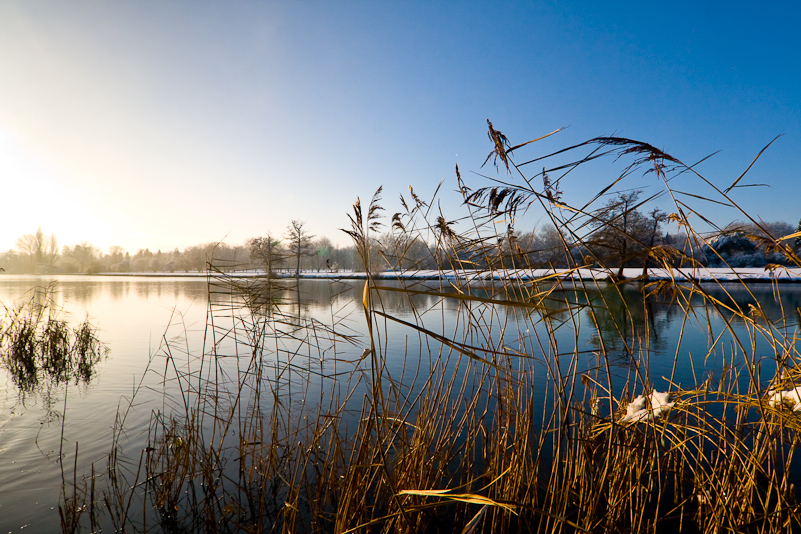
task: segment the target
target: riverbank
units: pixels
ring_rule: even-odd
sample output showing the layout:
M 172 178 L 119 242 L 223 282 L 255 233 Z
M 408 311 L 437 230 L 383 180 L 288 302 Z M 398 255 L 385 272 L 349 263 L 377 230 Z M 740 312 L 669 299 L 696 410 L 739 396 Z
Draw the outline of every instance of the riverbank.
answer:
M 504 269 L 487 271 L 475 270 L 429 270 L 383 271 L 372 274 L 374 279 L 437 280 L 520 280 L 525 281 L 546 279 L 579 281 L 608 280 L 617 273 L 605 270 L 589 268 L 572 270 L 534 269 Z M 775 282 L 801 282 L 801 268 L 781 268 L 773 270 L 762 268 L 737 268 L 663 269 L 648 269 L 647 280 L 653 281 L 664 280 L 695 280 L 703 282 L 720 281 Z M 196 277 L 205 277 L 209 274 L 205 272 L 130 272 L 128 273 L 98 273 L 91 276 Z M 305 279 L 367 279 L 367 272 L 328 272 L 302 271 L 299 277 Z M 225 276 L 236 277 L 263 277 L 265 272 L 258 270 L 227 272 Z M 626 279 L 637 279 L 642 277 L 642 268 L 625 268 L 622 273 Z M 294 278 L 294 273 L 279 273 L 277 278 Z

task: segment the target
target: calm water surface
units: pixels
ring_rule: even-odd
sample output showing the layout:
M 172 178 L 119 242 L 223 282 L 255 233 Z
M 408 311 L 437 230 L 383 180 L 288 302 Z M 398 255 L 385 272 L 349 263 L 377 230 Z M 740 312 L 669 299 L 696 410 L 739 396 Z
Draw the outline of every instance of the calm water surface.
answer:
M 4 370 L 0 368 L 0 532 L 50 532 L 59 531 L 58 506 L 62 482 L 61 456 L 64 460 L 64 476 L 71 480 L 76 444 L 78 473 L 102 472 L 106 465 L 118 406 L 125 404 L 140 381 L 143 387 L 136 399 L 142 404 L 127 417 L 126 453 L 136 457 L 143 444 L 152 409 L 159 409 L 163 401 L 159 370 L 165 366 L 158 353 L 164 339 L 195 352 L 202 348 L 208 303 L 206 278 L 54 276 L 22 276 L 0 275 L 0 301 L 8 307 L 20 299 L 30 298 L 35 288 L 52 285 L 54 298 L 76 324 L 88 315 L 110 352 L 99 365 L 97 374 L 89 383 L 52 386 L 21 395 Z M 624 382 L 647 341 L 647 367 L 639 366 L 656 384 L 666 376 L 687 387 L 694 384 L 697 376 L 713 372 L 728 362 L 725 349 L 709 354 L 710 331 L 721 332 L 728 318 L 699 307 L 697 317 L 685 323 L 685 313 L 665 299 L 648 305 L 651 319 L 646 320 L 642 301 L 634 290 L 622 300 L 612 294 L 590 295 L 572 292 L 546 305 L 552 324 L 557 326 L 558 351 L 569 355 L 577 344 L 582 352 L 580 365 L 590 369 L 599 364 L 598 349 L 603 342 L 609 352 L 614 379 Z M 339 329 L 357 336 L 357 345 L 338 345 L 335 354 L 359 354 L 358 336 L 364 335 L 363 318 L 359 311 L 362 283 L 354 280 L 345 284 L 302 280 L 299 293 L 281 305 L 283 312 L 327 324 L 337 320 Z M 465 334 L 464 318 L 477 310 L 421 295 L 412 299 L 427 325 L 434 324 L 439 332 L 449 336 Z M 769 285 L 752 287 L 755 297 L 771 319 L 786 317 L 789 329 L 795 329 L 801 304 L 801 286 L 783 285 L 781 298 L 776 298 Z M 503 336 L 506 345 L 527 354 L 539 352 L 538 327 L 513 316 L 486 317 L 481 320 Z M 404 356 L 421 354 L 418 334 L 410 328 L 389 324 L 382 342 L 387 350 L 387 372 L 398 378 L 404 371 Z M 380 298 L 387 313 L 407 321 L 415 320 L 407 296 L 385 291 Z M 583 306 L 605 298 L 603 309 L 591 322 L 586 311 L 581 312 L 579 329 L 564 310 L 564 298 Z M 756 353 L 765 359 L 762 371 L 765 381 L 773 375 L 771 347 L 759 341 Z M 742 304 L 753 297 L 732 285 L 729 295 Z M 734 331 L 747 339 L 743 325 L 733 320 Z M 422 360 L 439 348 L 427 344 Z M 629 339 L 629 344 L 620 342 L 620 325 Z M 627 308 L 636 319 L 632 322 L 623 321 Z M 725 334 L 718 345 L 732 344 L 731 337 Z M 674 372 L 673 357 L 678 351 L 680 365 Z M 722 288 L 717 295 L 724 300 L 730 298 Z M 152 357 L 152 372 L 145 372 Z
M 196 338 L 204 328 L 207 298 L 206 279 L 151 278 L 0 276 L 0 302 L 10 307 L 17 299 L 29 299 L 35 289 L 53 285 L 55 299 L 76 325 L 88 315 L 98 330 L 98 336 L 109 347 L 108 357 L 99 364 L 97 375 L 87 384 L 60 386 L 22 396 L 4 371 L 0 371 L 0 524 L 2 532 L 15 532 L 26 526 L 29 532 L 60 532 L 58 509 L 61 481 L 59 453 L 63 453 L 71 478 L 76 446 L 78 442 L 78 473 L 85 472 L 94 463 L 100 472 L 105 466 L 117 407 L 141 379 L 151 355 L 156 353 L 165 331 L 177 336 L 185 331 Z M 146 426 L 149 414 L 147 409 L 133 413 L 141 419 L 129 421 L 133 430 Z

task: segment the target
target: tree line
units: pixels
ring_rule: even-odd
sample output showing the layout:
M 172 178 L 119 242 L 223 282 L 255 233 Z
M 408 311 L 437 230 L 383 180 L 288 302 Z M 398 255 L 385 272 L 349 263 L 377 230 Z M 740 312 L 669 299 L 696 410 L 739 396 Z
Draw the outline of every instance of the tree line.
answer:
M 617 266 L 619 276 L 624 267 L 642 267 L 646 269 L 652 261 L 654 253 L 676 251 L 681 253 L 675 256 L 674 265 L 678 266 L 688 258 L 692 258 L 692 264 L 710 267 L 764 267 L 768 265 L 795 265 L 783 249 L 775 246 L 778 239 L 801 231 L 801 220 L 795 229 L 791 224 L 782 221 L 753 223 L 734 222 L 710 232 L 703 241 L 680 231 L 672 234 L 662 230 L 671 217 L 657 208 L 643 213 L 639 197 L 642 191 L 636 190 L 626 193 L 618 193 L 596 212 L 590 225 L 594 230 L 587 239 L 575 247 L 580 253 L 593 252 L 598 261 Z M 788 241 L 787 245 L 794 251 L 801 250 L 801 238 L 797 237 Z
M 432 234 L 439 237 L 432 242 L 399 230 L 396 224 L 369 243 L 371 265 L 365 266 L 353 246 L 338 247 L 329 238 L 311 235 L 304 221 L 292 220 L 283 234 L 254 237 L 242 244 L 206 243 L 166 252 L 141 249 L 132 254 L 117 245 L 105 252 L 86 242 L 59 249 L 56 235 L 45 235 L 40 228 L 17 239 L 14 248 L 0 254 L 0 268 L 9 273 L 202 272 L 210 267 L 222 271 L 261 270 L 272 275 L 298 275 L 303 271 L 333 271 L 394 270 L 470 268 L 474 269 L 563 267 L 578 265 L 609 268 L 621 275 L 625 267 L 648 267 L 650 254 L 657 248 L 681 250 L 683 257 L 689 257 L 706 266 L 761 267 L 772 264 L 788 265 L 786 256 L 770 246 L 769 236 L 780 237 L 801 231 L 801 220 L 796 228 L 785 222 L 762 223 L 759 228 L 752 224 L 730 224 L 705 241 L 694 239 L 681 232 L 669 233 L 664 230 L 669 217 L 658 209 L 644 211 L 639 199 L 640 191 L 615 194 L 604 206 L 593 213 L 589 224 L 579 229 L 559 228 L 549 224 L 519 234 L 511 225 L 495 235 L 468 240 L 457 240 L 443 219 Z M 788 242 L 795 250 L 801 250 L 801 237 Z M 444 247 L 450 247 L 449 254 L 442 254 Z
M 233 245 L 221 242 L 211 242 L 194 245 L 181 250 L 177 248 L 171 251 L 140 249 L 132 253 L 119 246 L 113 246 L 104 251 L 87 242 L 60 248 L 55 234 L 45 235 L 41 228 L 30 234 L 26 234 L 17 239 L 14 248 L 0 254 L 0 266 L 7 273 L 80 273 L 89 274 L 107 272 L 121 273 L 132 272 L 202 272 L 210 267 L 226 271 L 237 270 L 260 269 L 265 266 L 264 246 L 268 239 L 272 242 L 275 255 L 272 266 L 275 271 L 298 273 L 302 270 L 345 269 L 354 269 L 352 247 L 337 247 L 326 237 L 315 237 L 309 233 L 303 221 L 292 221 L 284 235 L 277 238 L 254 237 L 239 245 Z

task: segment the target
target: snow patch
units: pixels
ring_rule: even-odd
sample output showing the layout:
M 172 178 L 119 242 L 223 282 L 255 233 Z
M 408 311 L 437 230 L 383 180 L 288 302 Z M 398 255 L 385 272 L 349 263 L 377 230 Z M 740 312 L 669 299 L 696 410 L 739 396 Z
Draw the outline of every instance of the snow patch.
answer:
M 621 418 L 619 422 L 641 422 L 655 419 L 667 413 L 674 405 L 670 400 L 670 392 L 659 392 L 655 390 L 649 396 L 639 395 L 629 403 L 626 409 L 626 414 Z
M 801 386 L 792 389 L 783 391 L 769 391 L 770 398 L 768 399 L 768 403 L 771 407 L 778 408 L 784 405 L 790 406 L 792 410 L 797 412 L 801 411 Z

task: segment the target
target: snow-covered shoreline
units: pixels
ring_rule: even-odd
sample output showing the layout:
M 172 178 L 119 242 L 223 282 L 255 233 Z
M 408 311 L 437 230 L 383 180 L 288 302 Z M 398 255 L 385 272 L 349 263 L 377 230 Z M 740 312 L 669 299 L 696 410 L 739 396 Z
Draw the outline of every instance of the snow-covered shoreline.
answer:
M 537 279 L 568 280 L 606 280 L 610 278 L 610 271 L 587 268 L 572 271 L 545 269 L 514 269 L 486 271 L 470 270 L 455 271 L 451 270 L 409 270 L 401 272 L 385 271 L 372 274 L 374 279 L 441 280 L 501 280 L 508 279 L 528 281 Z M 701 269 L 648 269 L 648 280 L 683 280 L 692 279 L 702 282 L 734 282 L 738 281 L 757 282 L 801 282 L 801 268 L 782 268 L 771 271 L 763 268 L 705 268 Z M 207 272 L 139 272 L 137 273 L 99 273 L 93 276 L 183 277 L 207 277 Z M 307 271 L 299 273 L 302 279 L 365 279 L 367 275 L 363 272 L 324 272 Z M 238 277 L 264 277 L 264 271 L 227 272 L 225 276 Z M 626 268 L 623 272 L 626 279 L 636 279 L 642 275 L 642 268 Z M 294 274 L 279 275 L 280 278 L 293 278 Z

